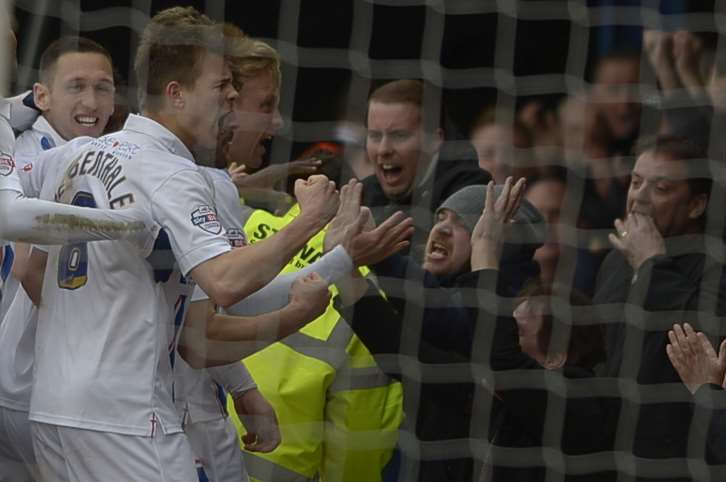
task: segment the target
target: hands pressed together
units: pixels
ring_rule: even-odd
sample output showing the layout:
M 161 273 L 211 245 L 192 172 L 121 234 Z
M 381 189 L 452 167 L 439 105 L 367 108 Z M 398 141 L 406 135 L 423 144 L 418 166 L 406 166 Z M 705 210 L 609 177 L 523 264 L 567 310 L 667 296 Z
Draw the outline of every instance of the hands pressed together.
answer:
M 718 355 L 704 333 L 695 331 L 688 322 L 682 325 L 675 324 L 668 334 L 670 342 L 666 347 L 668 357 L 684 383 L 691 393 L 695 393 L 699 387 L 705 384 L 716 384 L 725 388 L 724 379 L 726 372 L 726 339 L 721 343 Z

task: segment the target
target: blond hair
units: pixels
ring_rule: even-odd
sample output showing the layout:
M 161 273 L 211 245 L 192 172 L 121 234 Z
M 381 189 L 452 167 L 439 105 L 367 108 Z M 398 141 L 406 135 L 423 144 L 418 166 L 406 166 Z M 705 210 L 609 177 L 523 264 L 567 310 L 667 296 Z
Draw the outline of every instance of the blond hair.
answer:
M 277 51 L 265 42 L 248 36 L 237 26 L 230 24 L 225 24 L 224 31 L 227 45 L 226 52 L 235 87 L 239 90 L 246 80 L 256 77 L 263 73 L 270 72 L 277 87 L 279 87 L 281 79 L 280 58 Z

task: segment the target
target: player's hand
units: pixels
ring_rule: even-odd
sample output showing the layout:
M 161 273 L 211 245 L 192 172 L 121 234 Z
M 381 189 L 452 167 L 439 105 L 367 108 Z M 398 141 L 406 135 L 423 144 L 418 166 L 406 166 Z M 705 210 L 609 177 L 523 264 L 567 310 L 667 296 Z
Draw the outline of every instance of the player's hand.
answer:
M 684 323 L 683 327 L 675 323 L 673 329 L 668 332 L 670 342 L 666 347 L 668 357 L 684 383 L 691 393 L 695 393 L 701 385 L 709 383 L 724 386 L 724 376 L 726 372 L 726 339 L 721 343 L 718 355 L 705 335 L 701 332 L 696 333 L 688 323 Z
M 288 177 L 312 175 L 318 173 L 323 163 L 320 159 L 314 158 L 307 158 L 301 160 L 280 164 L 274 164 L 269 166 L 239 180 L 238 186 L 244 188 L 269 189 L 274 189 L 278 183 L 287 179 Z
M 294 190 L 296 198 L 301 208 L 301 216 L 309 217 L 309 220 L 322 228 L 334 217 L 338 209 L 339 201 L 338 191 L 336 189 L 335 182 L 331 181 L 324 175 L 314 175 L 305 180 L 300 179 L 295 182 Z
M 350 241 L 345 244 L 346 250 L 352 259 L 354 266 L 367 266 L 375 264 L 404 249 L 410 245 L 409 239 L 414 233 L 413 219 L 400 211 L 395 213 L 387 219 L 379 226 L 372 229 L 366 226 L 372 217 L 368 208 L 364 207 L 352 229 Z
M 298 279 L 293 282 L 290 289 L 289 302 L 291 307 L 297 311 L 297 315 L 301 321 L 312 321 L 324 313 L 330 301 L 331 296 L 328 287 L 329 283 L 316 273 L 311 273 L 306 276 Z
M 472 270 L 491 269 L 498 269 L 502 246 L 506 236 L 506 230 L 521 203 L 525 189 L 525 178 L 520 178 L 515 185 L 511 176 L 506 179 L 501 193 L 497 197 L 493 181 L 489 182 L 486 189 L 485 207 L 472 232 L 471 241 L 472 250 L 471 255 L 471 264 Z
M 228 167 L 227 171 L 235 185 L 239 185 L 243 179 L 249 176 L 245 171 L 247 167 L 243 164 L 237 164 L 236 162 L 232 162 Z
M 610 243 L 625 256 L 634 271 L 637 271 L 644 262 L 652 257 L 666 253 L 664 240 L 651 217 L 640 213 L 630 212 L 624 222 L 617 218 L 614 223 L 617 235 L 612 233 L 608 235 Z
M 251 389 L 234 399 L 235 408 L 242 421 L 247 432 L 242 438 L 245 449 L 254 452 L 268 453 L 274 450 L 281 442 L 281 436 L 275 410 L 257 389 Z

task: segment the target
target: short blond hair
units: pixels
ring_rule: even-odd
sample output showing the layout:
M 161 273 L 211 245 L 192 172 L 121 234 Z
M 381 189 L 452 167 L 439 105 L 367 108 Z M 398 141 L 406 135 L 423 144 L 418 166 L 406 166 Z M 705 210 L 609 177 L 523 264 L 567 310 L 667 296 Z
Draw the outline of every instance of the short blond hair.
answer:
M 226 54 L 235 86 L 239 90 L 246 80 L 256 77 L 263 73 L 270 72 L 277 87 L 279 87 L 281 79 L 280 57 L 277 51 L 265 42 L 248 36 L 237 26 L 230 24 L 224 24 L 224 32 L 226 44 Z

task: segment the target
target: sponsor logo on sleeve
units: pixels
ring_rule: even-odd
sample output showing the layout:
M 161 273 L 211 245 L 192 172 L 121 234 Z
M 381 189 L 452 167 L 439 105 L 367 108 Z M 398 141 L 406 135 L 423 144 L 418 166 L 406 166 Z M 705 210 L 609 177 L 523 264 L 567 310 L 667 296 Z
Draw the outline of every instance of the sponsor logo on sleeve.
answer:
M 231 247 L 234 248 L 244 247 L 248 244 L 247 239 L 245 234 L 242 230 L 238 229 L 228 229 L 226 233 L 229 242 Z
M 15 167 L 15 163 L 12 157 L 8 154 L 0 153 L 0 175 L 4 176 L 8 176 L 14 171 Z
M 221 223 L 218 220 L 217 215 L 214 209 L 208 206 L 201 206 L 191 213 L 192 224 L 211 234 L 219 235 L 222 231 Z

